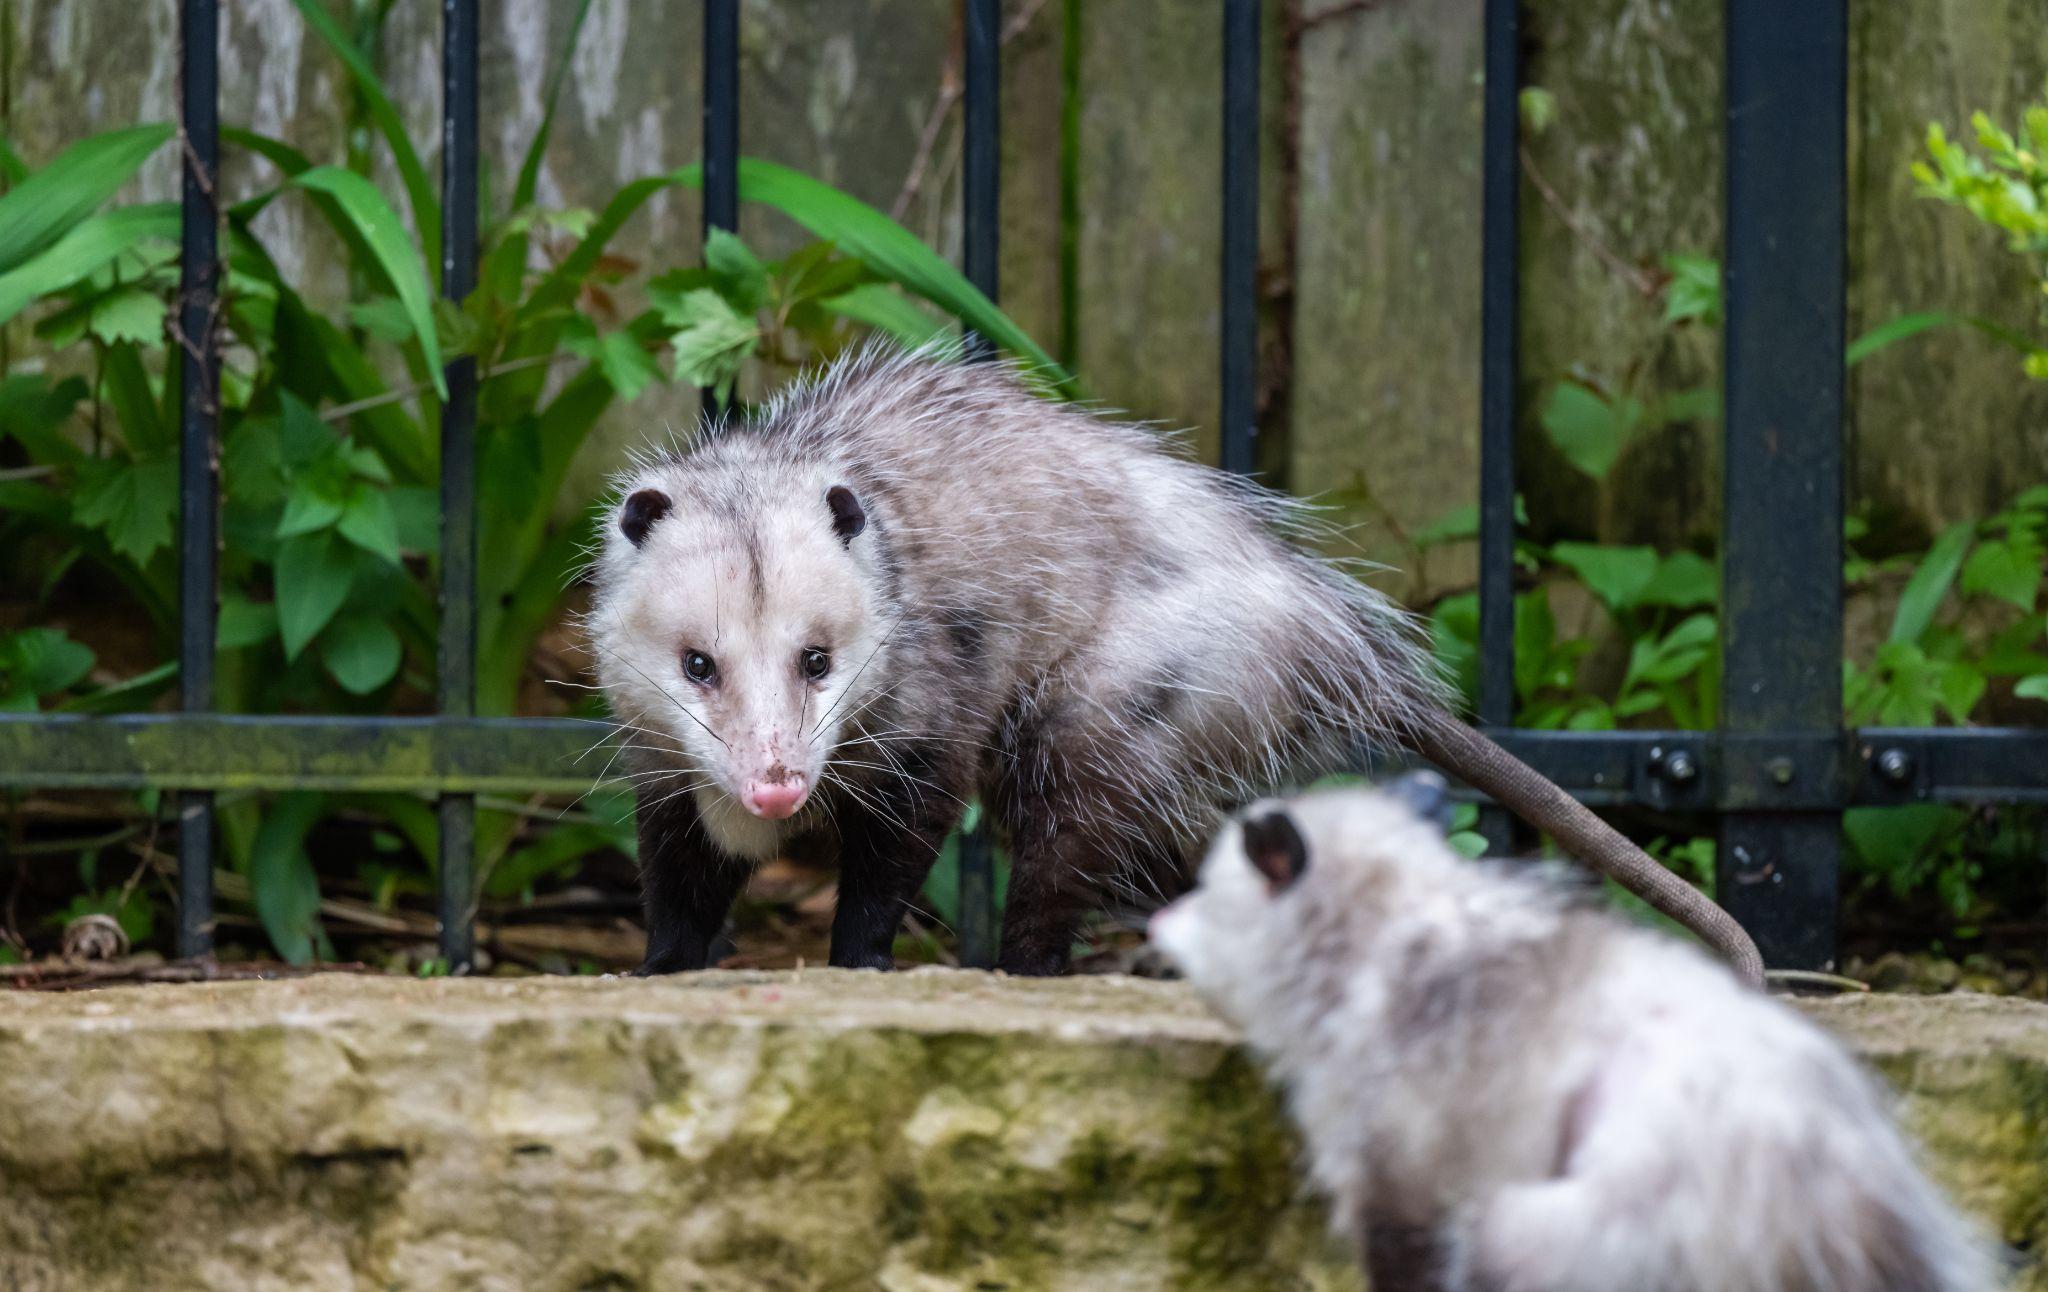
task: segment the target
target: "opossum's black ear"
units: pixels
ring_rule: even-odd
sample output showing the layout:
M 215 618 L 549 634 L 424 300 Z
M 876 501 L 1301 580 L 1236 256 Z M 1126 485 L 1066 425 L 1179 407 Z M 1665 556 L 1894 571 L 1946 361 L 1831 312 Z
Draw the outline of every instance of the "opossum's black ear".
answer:
M 844 545 L 848 543 L 864 529 L 866 521 L 864 510 L 853 491 L 842 485 L 835 485 L 826 493 L 826 501 L 833 515 L 833 529 Z
M 668 495 L 656 489 L 641 489 L 629 495 L 622 508 L 619 522 L 621 531 L 635 547 L 642 545 L 650 528 L 671 510 L 672 502 Z
M 1284 811 L 1275 810 L 1246 820 L 1240 826 L 1247 858 L 1266 879 L 1271 893 L 1280 893 L 1298 879 L 1308 862 L 1306 845 L 1296 825 Z
M 1441 833 L 1448 834 L 1451 826 L 1453 806 L 1445 779 L 1434 771 L 1418 770 L 1406 773 L 1383 786 L 1383 791 L 1423 819 L 1435 825 Z

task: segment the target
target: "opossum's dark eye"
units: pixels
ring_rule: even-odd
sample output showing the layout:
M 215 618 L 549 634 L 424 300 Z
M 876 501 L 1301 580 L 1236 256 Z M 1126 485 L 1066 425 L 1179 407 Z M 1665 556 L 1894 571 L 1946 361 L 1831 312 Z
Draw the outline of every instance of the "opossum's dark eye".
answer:
M 685 653 L 683 662 L 685 674 L 690 680 L 702 684 L 709 684 L 717 677 L 717 669 L 715 661 L 704 653 L 692 650 Z
M 809 680 L 820 680 L 829 673 L 831 666 L 830 653 L 822 648 L 808 647 L 801 652 L 799 662 L 803 676 Z

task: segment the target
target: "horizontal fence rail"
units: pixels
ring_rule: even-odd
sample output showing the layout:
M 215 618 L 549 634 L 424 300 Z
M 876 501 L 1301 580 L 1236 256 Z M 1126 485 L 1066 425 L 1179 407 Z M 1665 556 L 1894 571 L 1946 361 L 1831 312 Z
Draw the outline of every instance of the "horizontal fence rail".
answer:
M 1724 708 L 1719 731 L 1548 732 L 1514 729 L 1514 446 L 1518 420 L 1519 0 L 1485 0 L 1480 478 L 1480 723 L 1507 748 L 1589 804 L 1719 816 L 1719 893 L 1778 966 L 1832 962 L 1841 812 L 1851 807 L 1976 800 L 2048 803 L 2048 730 L 1841 728 L 1842 349 L 1844 268 L 1846 0 L 1726 0 L 1726 535 L 1723 545 Z M 442 613 L 435 715 L 396 717 L 227 715 L 210 712 L 218 590 L 217 0 L 181 0 L 182 275 L 176 316 L 180 343 L 179 712 L 101 717 L 0 714 L 0 786 L 174 791 L 179 830 L 180 954 L 211 952 L 214 795 L 308 788 L 416 793 L 439 800 L 441 951 L 453 971 L 470 965 L 475 907 L 473 855 L 476 797 L 585 792 L 600 778 L 619 737 L 602 721 L 476 717 L 475 370 L 467 358 L 451 364 L 442 416 Z M 1222 33 L 1219 351 L 1222 465 L 1243 473 L 1274 457 L 1258 443 L 1260 33 L 1271 12 L 1257 0 L 1217 0 Z M 962 166 L 963 270 L 979 291 L 998 296 L 1001 0 L 962 0 L 964 69 Z M 442 295 L 459 301 L 475 284 L 478 225 L 478 0 L 443 0 Z M 739 0 L 708 0 L 703 8 L 703 230 L 738 227 Z M 962 959 L 986 965 L 995 952 L 990 842 L 981 830 L 961 849 Z M 1481 824 L 1496 844 L 1509 841 L 1506 815 L 1488 809 Z
M 356 717 L 138 714 L 103 717 L 0 715 L 0 781 L 25 788 L 213 790 L 302 788 L 437 793 L 585 792 L 597 781 L 616 744 L 616 729 L 598 720 L 551 718 Z M 1805 810 L 1929 801 L 2048 802 L 2048 728 L 1864 728 L 1792 739 L 1780 735 L 1697 731 L 1560 732 L 1491 727 L 1490 736 L 1589 804 L 1692 811 Z M 1784 778 L 1782 758 L 1818 770 L 1811 778 Z

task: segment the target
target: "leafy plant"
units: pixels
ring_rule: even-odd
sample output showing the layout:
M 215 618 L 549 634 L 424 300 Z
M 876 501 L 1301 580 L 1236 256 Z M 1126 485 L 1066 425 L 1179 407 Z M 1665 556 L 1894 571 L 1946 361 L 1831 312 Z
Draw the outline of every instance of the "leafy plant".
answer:
M 466 356 L 476 363 L 479 537 L 477 711 L 511 713 L 538 646 L 584 560 L 598 505 L 587 500 L 557 520 L 571 463 L 607 412 L 672 379 L 740 398 L 876 329 L 920 345 L 963 323 L 1074 389 L 1036 345 L 948 263 L 887 217 L 829 186 L 764 161 L 742 160 L 741 198 L 779 210 L 818 238 L 779 260 L 765 260 L 728 233 L 708 240 L 702 265 L 652 273 L 608 250 L 624 223 L 661 188 L 702 182 L 695 166 L 626 185 L 597 211 L 543 209 L 536 200 L 539 168 L 586 0 L 547 84 L 544 114 L 502 210 L 486 213 L 478 289 L 458 304 L 435 299 L 441 218 L 438 192 L 367 55 L 388 5 L 357 6 L 350 31 L 318 0 L 294 0 L 303 20 L 344 72 L 353 116 L 344 164 L 320 164 L 281 139 L 231 127 L 222 143 L 268 165 L 275 182 L 222 211 L 221 343 L 222 549 L 216 700 L 230 712 L 406 712 L 429 708 L 435 656 L 439 421 L 447 361 Z M 167 657 L 175 640 L 178 380 L 176 208 L 163 202 L 101 209 L 173 132 L 152 124 L 86 138 L 0 194 L 0 323 L 27 314 L 50 362 L 0 379 L 0 436 L 16 442 L 32 467 L 0 480 L 0 533 L 55 551 L 58 575 L 83 563 L 123 586 Z M 291 960 L 327 954 L 314 852 L 321 825 L 343 811 L 379 815 L 431 866 L 432 811 L 410 796 L 289 794 L 222 807 L 223 839 L 274 947 Z M 625 800 L 614 794 L 537 833 L 520 811 L 484 810 L 477 826 L 483 886 L 490 895 L 517 896 L 599 848 L 631 847 Z M 346 268 L 351 296 L 337 312 L 316 309 L 282 273 L 255 225 L 261 212 L 288 201 L 316 214 Z M 78 687 L 94 656 L 50 629 L 0 637 L 0 707 L 26 709 Z M 62 703 L 103 709 L 146 705 L 176 679 L 173 663 Z M 361 885 L 386 897 L 403 891 L 387 855 L 360 868 Z M 403 217 L 369 177 L 382 151 L 400 178 Z
M 2028 259 L 2044 293 L 2048 293 L 2048 103 L 2036 103 L 2025 110 L 2017 138 L 1979 110 L 1970 117 L 1978 151 L 1950 139 L 1940 123 L 1930 123 L 1925 141 L 1931 161 L 1915 162 L 1911 172 L 1923 195 L 1961 208 L 1980 221 L 2006 234 L 2009 250 Z M 2029 377 L 2048 380 L 2048 347 L 2000 333 L 2024 352 L 2023 367 Z

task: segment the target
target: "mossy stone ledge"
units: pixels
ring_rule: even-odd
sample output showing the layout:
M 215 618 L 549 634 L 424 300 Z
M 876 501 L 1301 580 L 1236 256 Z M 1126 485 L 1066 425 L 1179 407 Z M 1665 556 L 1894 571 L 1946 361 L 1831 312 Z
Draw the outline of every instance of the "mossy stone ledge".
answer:
M 1233 1036 L 1178 984 L 1098 978 L 1037 982 L 942 970 L 886 975 L 809 970 L 784 974 L 720 973 L 661 980 L 420 980 L 344 977 L 6 998 L 0 1024 L 0 1288 L 712 1289 L 1359 1289 L 1363 1284 L 1295 1176 L 1295 1147 L 1271 1094 Z M 1943 1178 L 2012 1240 L 2034 1246 L 2048 1227 L 2048 1008 L 1960 995 L 1830 1002 L 1815 1009 L 1899 1084 Z

